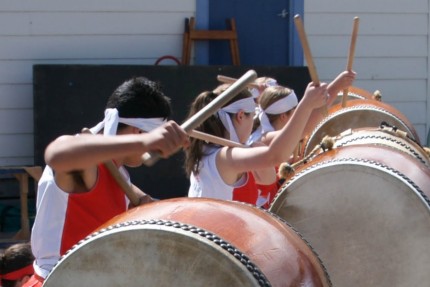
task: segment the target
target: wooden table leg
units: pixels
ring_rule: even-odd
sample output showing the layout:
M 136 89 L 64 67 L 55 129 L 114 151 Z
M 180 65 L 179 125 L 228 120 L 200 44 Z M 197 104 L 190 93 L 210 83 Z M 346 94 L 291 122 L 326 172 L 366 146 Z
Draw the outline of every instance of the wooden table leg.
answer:
M 30 227 L 28 211 L 28 190 L 29 190 L 28 186 L 29 180 L 28 182 L 29 177 L 27 173 L 23 173 L 19 174 L 15 174 L 15 177 L 19 180 L 20 194 L 21 216 L 21 228 L 13 238 L 14 239 L 22 240 L 26 240 L 30 239 Z

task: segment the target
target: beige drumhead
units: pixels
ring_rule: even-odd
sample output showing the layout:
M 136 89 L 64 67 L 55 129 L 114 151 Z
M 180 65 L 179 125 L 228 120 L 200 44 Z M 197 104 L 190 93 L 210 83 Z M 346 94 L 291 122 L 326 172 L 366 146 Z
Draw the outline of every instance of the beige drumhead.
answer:
M 53 270 L 43 285 L 48 287 L 89 286 L 93 287 L 120 286 L 264 286 L 265 279 L 263 274 L 242 254 L 232 246 L 215 235 L 194 227 L 167 221 L 136 221 L 124 223 L 99 231 L 86 239 L 70 250 Z
M 367 101 L 368 103 L 353 105 L 350 101 L 349 106 L 332 112 L 317 125 L 310 135 L 305 145 L 304 152 L 305 157 L 314 149 L 314 147 L 321 143 L 322 139 L 326 136 L 334 137 L 348 129 L 367 128 L 367 127 L 374 128 L 379 127 L 381 123 L 385 122 L 392 126 L 394 126 L 401 130 L 406 132 L 413 140 L 420 141 L 417 137 L 416 132 L 410 125 L 396 113 L 394 111 L 382 106 L 382 103 L 374 101 Z M 369 103 L 371 102 L 378 103 L 378 106 Z M 354 101 L 359 103 L 359 100 Z
M 238 202 L 204 198 L 174 198 L 141 205 L 115 217 L 104 224 L 94 233 L 71 249 L 59 262 L 49 275 L 44 286 L 93 286 L 97 287 L 130 286 L 296 286 L 301 284 L 308 286 L 332 286 L 329 277 L 318 256 L 307 242 L 288 224 L 270 212 L 256 207 Z
M 361 158 L 346 153 L 338 156 L 311 163 L 305 166 L 283 185 L 269 210 L 290 223 L 310 242 L 325 264 L 334 286 L 377 286 L 381 287 L 396 286 L 422 286 L 430 282 L 430 203 L 428 196 L 430 185 L 430 178 L 428 168 L 416 165 L 408 168 L 411 172 L 421 176 L 417 182 L 397 169 L 373 159 Z M 381 148 L 379 152 L 382 159 L 384 154 L 401 165 L 408 165 L 408 156 L 395 157 Z M 362 147 L 360 153 L 373 152 L 378 148 Z M 335 155 L 352 147 L 346 147 L 331 151 Z
M 334 138 L 333 148 L 354 145 L 361 145 L 372 144 L 372 145 L 389 147 L 401 152 L 408 154 L 420 162 L 430 168 L 430 157 L 422 147 L 407 136 L 401 131 L 395 131 L 389 128 L 364 128 L 362 129 L 350 129 L 343 132 Z

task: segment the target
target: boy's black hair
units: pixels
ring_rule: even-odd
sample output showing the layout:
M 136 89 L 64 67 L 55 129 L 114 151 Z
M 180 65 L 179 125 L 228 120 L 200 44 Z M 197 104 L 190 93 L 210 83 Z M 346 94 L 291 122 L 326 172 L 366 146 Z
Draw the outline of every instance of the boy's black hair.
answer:
M 172 113 L 170 99 L 162 92 L 159 84 L 150 80 L 145 77 L 134 77 L 120 85 L 112 94 L 109 98 L 107 102 L 106 108 L 115 108 L 119 111 L 119 116 L 125 118 L 160 118 L 169 119 Z

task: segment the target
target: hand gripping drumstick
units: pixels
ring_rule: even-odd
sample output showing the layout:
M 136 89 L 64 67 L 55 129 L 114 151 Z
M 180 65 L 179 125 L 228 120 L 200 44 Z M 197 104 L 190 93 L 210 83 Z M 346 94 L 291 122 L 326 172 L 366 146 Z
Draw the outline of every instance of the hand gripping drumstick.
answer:
M 110 160 L 104 163 L 104 164 L 114 179 L 121 188 L 127 197 L 134 206 L 138 206 L 140 202 L 140 200 L 137 195 L 132 189 L 128 182 L 126 182 L 126 181 L 119 171 L 117 166 L 116 166 L 112 160 Z M 90 130 L 87 128 L 83 128 L 81 133 L 88 134 L 92 134 Z
M 359 18 L 358 17 L 354 17 L 353 24 L 353 29 L 351 37 L 350 47 L 349 52 L 347 66 L 347 71 L 352 70 L 352 67 L 354 58 L 356 42 L 358 31 L 359 22 Z M 347 97 L 348 93 L 348 88 L 347 88 L 343 90 L 343 93 L 342 102 L 341 106 L 344 107 L 346 106 Z
M 211 102 L 181 125 L 181 127 L 188 133 L 194 129 L 198 126 L 229 101 L 247 87 L 248 84 L 256 79 L 257 75 L 254 70 L 250 70 L 247 72 L 218 96 Z M 157 162 L 160 157 L 159 154 L 151 152 L 152 153 L 145 153 L 142 157 L 143 163 L 148 166 L 151 166 Z
M 237 79 L 229 77 L 222 75 L 218 75 L 217 78 L 218 81 L 222 83 L 233 83 L 238 80 Z M 256 88 L 258 89 L 259 87 L 258 83 L 252 82 L 248 84 L 249 87 Z
M 319 86 L 320 84 L 319 78 L 317 74 L 310 48 L 308 43 L 303 24 L 299 15 L 295 15 L 294 20 L 296 27 L 302 46 L 304 55 L 306 59 L 307 64 L 311 79 L 314 84 L 314 85 Z M 323 106 L 325 107 L 322 107 L 322 112 L 325 118 L 326 115 L 327 117 L 328 112 L 327 110 L 327 106 Z

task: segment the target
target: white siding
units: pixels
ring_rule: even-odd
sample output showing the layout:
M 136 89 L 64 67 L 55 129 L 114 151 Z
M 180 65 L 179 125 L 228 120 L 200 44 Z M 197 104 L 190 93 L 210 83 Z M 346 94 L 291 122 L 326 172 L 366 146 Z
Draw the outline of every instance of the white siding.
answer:
M 124 1 L 110 0 L 82 0 L 66 1 L 44 0 L 39 1 L 21 0 L 0 1 L 0 165 L 16 165 L 33 164 L 33 140 L 32 65 L 37 64 L 143 64 L 152 65 L 162 55 L 171 55 L 180 58 L 182 51 L 182 36 L 185 17 L 195 16 L 196 6 L 195 0 L 156 0 L 128 0 Z
M 392 105 L 406 116 L 414 125 L 420 137 L 422 143 L 426 143 L 427 133 L 430 126 L 429 75 L 429 11 L 428 0 L 414 0 L 408 1 L 394 0 L 389 2 L 381 0 L 328 0 L 324 1 L 312 0 L 305 0 L 304 22 L 306 32 L 319 77 L 324 81 L 329 81 L 346 67 L 354 16 L 360 17 L 360 22 L 353 68 L 357 73 L 357 79 L 354 85 L 372 92 L 376 90 L 381 91 L 384 102 Z

